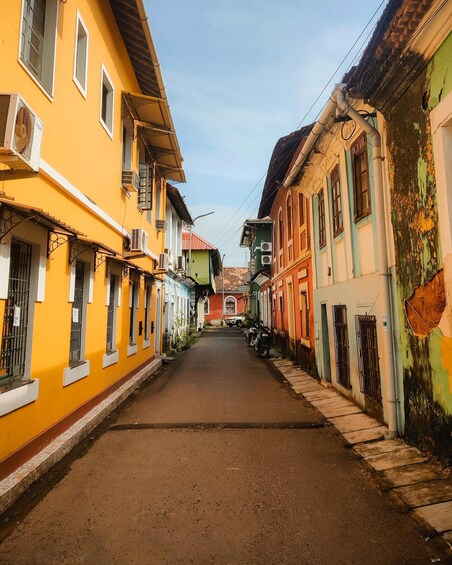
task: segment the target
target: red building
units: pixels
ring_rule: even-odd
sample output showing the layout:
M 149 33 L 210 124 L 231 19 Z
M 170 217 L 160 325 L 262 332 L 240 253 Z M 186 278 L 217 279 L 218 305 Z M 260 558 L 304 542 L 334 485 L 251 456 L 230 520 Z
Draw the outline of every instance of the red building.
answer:
M 249 270 L 245 267 L 224 267 L 224 271 L 218 276 L 215 279 L 216 294 L 210 296 L 206 299 L 205 306 L 205 320 L 211 323 L 220 323 L 224 315 L 225 320 L 229 317 L 245 313 L 246 309 L 246 295 L 237 289 L 246 283 Z M 223 290 L 223 273 L 224 275 L 224 293 Z M 224 310 L 223 307 L 223 298 L 224 300 Z

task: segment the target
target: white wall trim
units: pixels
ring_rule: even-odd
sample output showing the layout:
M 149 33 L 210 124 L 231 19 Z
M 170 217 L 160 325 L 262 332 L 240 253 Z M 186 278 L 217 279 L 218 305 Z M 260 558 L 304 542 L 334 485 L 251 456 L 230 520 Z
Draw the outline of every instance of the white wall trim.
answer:
M 9 390 L 0 393 L 0 417 L 29 404 L 37 400 L 39 393 L 39 379 L 35 379 L 30 382 Z
M 63 386 L 67 386 L 90 375 L 90 361 L 86 361 L 72 368 L 70 367 L 65 368 L 63 372 Z
M 123 236 L 131 238 L 131 234 L 122 226 L 108 214 L 97 205 L 90 201 L 82 192 L 59 173 L 48 163 L 43 159 L 41 157 L 40 164 L 40 170 L 63 190 L 68 193 L 81 204 L 97 216 L 107 225 Z M 145 251 L 147 255 L 158 261 L 158 256 L 152 252 L 148 247 Z
M 136 343 L 132 344 L 128 344 L 127 349 L 127 355 L 128 357 L 134 355 L 138 352 L 138 344 Z
M 115 351 L 107 354 L 103 354 L 102 363 L 102 368 L 105 368 L 112 365 L 117 363 L 119 360 L 119 351 Z

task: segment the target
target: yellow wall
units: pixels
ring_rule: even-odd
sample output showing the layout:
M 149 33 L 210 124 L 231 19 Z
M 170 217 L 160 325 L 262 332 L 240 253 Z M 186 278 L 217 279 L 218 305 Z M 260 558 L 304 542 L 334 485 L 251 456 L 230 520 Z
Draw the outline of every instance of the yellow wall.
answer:
M 66 180 L 88 197 L 116 222 L 128 230 L 139 227 L 145 228 L 149 234 L 148 246 L 156 256 L 163 251 L 164 233 L 158 233 L 137 208 L 137 194 L 127 196 L 121 189 L 122 128 L 121 123 L 121 90 L 140 92 L 129 58 L 108 3 L 97 0 L 72 0 L 59 4 L 54 96 L 51 101 L 18 61 L 22 1 L 13 2 L 3 1 L 0 22 L 0 59 L 1 63 L 0 92 L 19 92 L 44 124 L 41 157 Z M 47 264 L 45 300 L 35 304 L 31 365 L 31 377 L 41 380 L 38 400 L 0 418 L 0 461 L 139 366 L 154 355 L 154 335 L 149 348 L 142 349 L 143 336 L 137 338 L 139 352 L 127 358 L 129 311 L 129 280 L 123 279 L 121 305 L 117 310 L 117 341 L 119 353 L 119 362 L 102 370 L 102 359 L 106 346 L 106 263 L 95 273 L 93 302 L 87 306 L 87 321 L 85 358 L 91 362 L 91 375 L 63 388 L 63 371 L 68 365 L 72 305 L 69 301 L 69 245 L 65 244 L 55 250 Z M 37 206 L 92 238 L 122 253 L 123 235 L 66 192 L 63 187 L 41 172 L 36 178 L 0 181 L 0 189 L 20 203 Z M 73 71 L 77 8 L 80 12 L 89 33 L 87 99 L 83 97 L 73 81 Z M 102 62 L 115 86 L 113 140 L 106 133 L 99 120 Z M 142 276 L 140 286 L 140 306 L 137 312 L 137 323 L 144 320 L 144 284 Z M 136 262 L 143 268 L 152 272 L 155 264 L 149 256 Z M 155 319 L 156 289 L 154 284 L 151 319 Z M 164 217 L 165 194 L 162 194 L 161 217 Z M 4 300 L 0 300 L 0 315 L 3 320 Z M 87 260 L 90 253 L 80 257 Z

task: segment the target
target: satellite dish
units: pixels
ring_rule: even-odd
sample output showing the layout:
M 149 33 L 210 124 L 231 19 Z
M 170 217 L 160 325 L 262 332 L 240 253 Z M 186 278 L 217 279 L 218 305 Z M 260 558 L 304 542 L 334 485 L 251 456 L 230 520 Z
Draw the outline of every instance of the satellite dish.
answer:
M 19 154 L 24 155 L 25 153 L 29 153 L 32 137 L 33 127 L 33 118 L 31 112 L 25 106 L 21 106 L 17 111 L 14 131 L 14 148 Z

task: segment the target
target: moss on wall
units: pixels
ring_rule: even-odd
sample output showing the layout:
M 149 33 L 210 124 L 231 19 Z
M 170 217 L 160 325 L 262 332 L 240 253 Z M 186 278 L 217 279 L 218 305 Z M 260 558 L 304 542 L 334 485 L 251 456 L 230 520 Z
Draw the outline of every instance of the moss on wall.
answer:
M 449 372 L 445 367 L 443 351 L 446 339 L 437 326 L 445 306 L 438 215 L 438 209 L 429 113 L 452 88 L 452 71 L 448 68 L 452 59 L 452 35 L 450 35 L 427 67 L 419 56 L 418 67 L 423 69 L 395 103 L 386 117 L 389 155 L 389 171 L 396 260 L 397 279 L 400 320 L 405 407 L 405 436 L 422 448 L 427 449 L 446 459 L 452 460 L 452 395 Z M 432 308 L 438 302 L 437 309 Z

